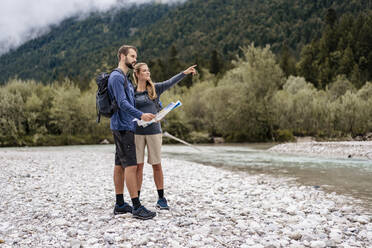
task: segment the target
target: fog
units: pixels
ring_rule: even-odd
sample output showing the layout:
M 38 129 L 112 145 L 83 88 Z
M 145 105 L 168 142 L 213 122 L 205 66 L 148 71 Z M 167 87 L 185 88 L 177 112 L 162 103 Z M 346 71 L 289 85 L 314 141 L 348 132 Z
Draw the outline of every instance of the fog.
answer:
M 165 4 L 187 1 L 185 0 L 30 0 L 2 0 L 0 8 L 0 55 L 6 53 L 9 49 L 16 48 L 29 40 L 37 37 L 49 31 L 51 25 L 57 25 L 65 19 L 77 15 L 83 18 L 96 11 L 103 12 L 107 11 L 113 8 L 117 8 L 128 7 L 134 4 L 140 4 L 154 2 Z

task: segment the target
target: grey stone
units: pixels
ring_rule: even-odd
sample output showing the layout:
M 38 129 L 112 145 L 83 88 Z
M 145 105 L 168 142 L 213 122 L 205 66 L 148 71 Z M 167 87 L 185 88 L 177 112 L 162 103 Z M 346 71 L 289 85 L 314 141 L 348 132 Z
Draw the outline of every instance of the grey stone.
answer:
M 294 240 L 300 240 L 302 238 L 302 234 L 298 233 L 294 233 L 289 236 L 289 237 Z
M 326 247 L 326 243 L 323 241 L 311 241 L 310 246 L 312 248 L 322 248 Z
M 78 248 L 83 247 L 82 242 L 79 240 L 74 240 L 70 241 L 70 247 L 73 248 Z

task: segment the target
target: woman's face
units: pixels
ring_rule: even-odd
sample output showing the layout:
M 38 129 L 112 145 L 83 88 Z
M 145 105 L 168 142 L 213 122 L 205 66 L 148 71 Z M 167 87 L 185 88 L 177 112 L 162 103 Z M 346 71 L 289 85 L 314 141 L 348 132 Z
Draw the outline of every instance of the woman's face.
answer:
M 141 66 L 139 71 L 137 75 L 139 81 L 146 81 L 150 80 L 150 71 L 147 65 L 142 65 L 144 66 Z

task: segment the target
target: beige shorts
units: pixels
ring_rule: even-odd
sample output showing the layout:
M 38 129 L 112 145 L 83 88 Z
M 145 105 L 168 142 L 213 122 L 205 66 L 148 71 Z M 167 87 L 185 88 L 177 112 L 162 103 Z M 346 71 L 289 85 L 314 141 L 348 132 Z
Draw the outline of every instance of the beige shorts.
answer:
M 161 154 L 162 138 L 162 134 L 160 133 L 161 134 L 145 135 L 135 135 L 136 155 L 138 165 L 139 164 L 144 163 L 145 149 L 146 145 L 147 147 L 148 158 L 147 163 L 148 163 L 152 165 L 161 163 Z

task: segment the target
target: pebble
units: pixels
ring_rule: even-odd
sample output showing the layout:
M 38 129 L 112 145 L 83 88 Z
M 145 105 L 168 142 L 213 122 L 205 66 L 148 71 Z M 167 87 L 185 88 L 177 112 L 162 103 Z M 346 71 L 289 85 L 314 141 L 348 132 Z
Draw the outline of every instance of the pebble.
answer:
M 171 211 L 158 211 L 154 206 L 157 200 L 157 193 L 152 179 L 153 174 L 151 166 L 145 164 L 143 186 L 141 193 L 141 203 L 149 209 L 158 213 L 153 220 L 143 221 L 134 218 L 129 214 L 113 216 L 112 212 L 115 198 L 114 188 L 112 180 L 112 163 L 114 156 L 114 145 L 110 153 L 98 146 L 83 147 L 0 149 L 1 162 L 0 185 L 1 204 L 0 209 L 0 239 L 1 247 L 139 247 L 244 247 L 269 248 L 286 247 L 294 248 L 353 247 L 369 247 L 372 241 L 372 225 L 369 211 L 353 204 L 353 199 L 349 197 L 325 192 L 312 186 L 298 185 L 288 178 L 282 177 L 273 177 L 265 174 L 253 175 L 243 171 L 232 171 L 188 162 L 169 159 L 163 159 L 162 163 L 165 177 L 166 195 Z M 126 189 L 124 199 L 130 203 L 130 198 Z M 21 173 L 19 169 L 20 164 L 24 165 Z
M 74 240 L 70 241 L 70 247 L 73 248 L 78 248 L 82 247 L 82 244 L 80 240 Z
M 355 158 L 370 159 L 370 153 L 372 150 L 372 141 L 358 141 L 336 142 L 316 142 L 313 141 L 309 142 L 285 143 L 274 146 L 269 149 L 269 151 L 281 153 L 296 154 L 317 155 L 329 157 L 348 158 L 352 153 L 351 157 Z
M 294 240 L 300 240 L 302 238 L 302 234 L 298 233 L 294 233 L 289 236 L 289 237 Z
M 362 224 L 366 224 L 370 223 L 370 218 L 367 216 L 358 216 L 354 218 L 355 221 L 360 223 Z
M 329 235 L 330 239 L 335 242 L 337 243 L 341 243 L 342 241 L 342 232 L 339 230 L 332 230 L 330 234 Z
M 104 239 L 105 243 L 110 244 L 114 244 L 115 242 L 115 240 L 114 235 L 107 233 L 104 235 Z
M 323 241 L 313 241 L 310 243 L 310 247 L 313 248 L 322 248 L 326 247 L 326 243 Z

